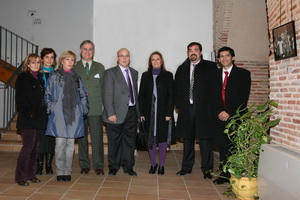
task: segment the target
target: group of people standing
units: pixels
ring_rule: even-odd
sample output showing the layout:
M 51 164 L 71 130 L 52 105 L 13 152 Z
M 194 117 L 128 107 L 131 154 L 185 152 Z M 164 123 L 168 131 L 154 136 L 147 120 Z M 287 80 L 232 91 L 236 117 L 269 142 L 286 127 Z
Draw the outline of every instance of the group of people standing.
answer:
M 22 186 L 29 185 L 28 181 L 35 183 L 41 181 L 35 176 L 42 174 L 44 159 L 45 163 L 46 174 L 53 174 L 51 162 L 55 153 L 56 172 L 58 181 L 70 181 L 71 177 L 75 138 L 78 138 L 79 150 L 78 158 L 82 174 L 88 174 L 91 168 L 99 175 L 104 175 L 103 121 L 106 125 L 108 144 L 108 175 L 115 176 L 121 167 L 129 176 L 138 176 L 134 170 L 135 160 L 134 155 L 136 135 L 139 121 L 144 123 L 145 130 L 149 134 L 148 141 L 148 149 L 150 160 L 150 167 L 149 174 L 164 174 L 167 148 L 171 141 L 174 105 L 178 114 L 175 132 L 176 137 L 183 138 L 184 151 L 181 170 L 176 175 L 183 175 L 192 173 L 195 157 L 195 139 L 200 139 L 201 167 L 205 179 L 211 179 L 213 167 L 213 145 L 220 146 L 220 160 L 225 161 L 228 153 L 229 141 L 223 133 L 224 128 L 239 106 L 246 107 L 249 96 L 251 83 L 250 72 L 234 65 L 234 51 L 228 47 L 221 48 L 217 54 L 222 67 L 218 69 L 216 63 L 202 59 L 202 45 L 194 41 L 187 46 L 187 53 L 188 57 L 177 69 L 174 81 L 172 73 L 166 70 L 162 54 L 156 50 L 149 56 L 148 70 L 142 74 L 139 91 L 138 87 L 138 72 L 130 66 L 130 51 L 124 47 L 117 52 L 117 66 L 104 70 L 103 64 L 93 61 L 95 46 L 93 42 L 86 40 L 80 44 L 80 53 L 81 59 L 76 64 L 76 55 L 70 51 L 63 52 L 58 61 L 58 67 L 54 70 L 56 59 L 56 54 L 51 48 L 44 48 L 41 53 L 41 57 L 34 54 L 28 55 L 23 64 L 23 72 L 19 76 L 16 83 L 16 103 L 18 112 L 17 127 L 21 130 L 23 145 L 18 160 L 15 181 Z M 88 132 L 90 132 L 92 151 L 92 166 L 89 158 L 88 147 Z M 227 182 L 226 173 L 213 182 L 218 185 Z M 157 160 L 157 151 L 160 157 Z

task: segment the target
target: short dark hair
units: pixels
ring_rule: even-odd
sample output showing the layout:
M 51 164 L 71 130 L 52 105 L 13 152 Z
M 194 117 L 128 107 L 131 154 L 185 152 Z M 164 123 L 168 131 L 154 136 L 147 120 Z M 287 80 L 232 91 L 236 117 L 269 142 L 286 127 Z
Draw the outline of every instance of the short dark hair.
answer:
M 57 62 L 56 60 L 57 56 L 56 52 L 51 48 L 43 48 L 41 51 L 40 56 L 42 60 L 47 54 L 49 54 L 53 53 L 54 57 L 54 61 L 53 66 L 54 68 L 56 66 Z
M 200 51 L 202 51 L 202 45 L 200 43 L 196 42 L 191 42 L 187 47 L 187 52 L 191 46 L 197 45 L 198 46 Z
M 233 49 L 229 47 L 226 46 L 221 48 L 218 50 L 218 58 L 220 58 L 220 53 L 226 51 L 228 51 L 232 57 L 235 57 L 235 53 Z

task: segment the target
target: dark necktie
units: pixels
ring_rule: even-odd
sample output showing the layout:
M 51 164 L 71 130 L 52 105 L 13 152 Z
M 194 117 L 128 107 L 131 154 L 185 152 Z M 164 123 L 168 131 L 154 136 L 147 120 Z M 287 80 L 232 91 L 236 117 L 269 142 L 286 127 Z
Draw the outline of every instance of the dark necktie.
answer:
M 89 64 L 87 62 L 85 68 L 86 75 L 89 75 Z
M 193 93 L 194 79 L 194 73 L 196 65 L 195 64 L 191 65 L 193 66 L 191 77 L 190 82 L 189 97 L 190 100 L 193 100 Z
M 225 76 L 222 87 L 222 99 L 224 107 L 226 107 L 226 87 L 228 79 L 228 76 L 229 72 L 227 71 L 223 72 L 225 73 Z
M 130 100 L 133 105 L 134 103 L 133 88 L 132 87 L 131 80 L 129 74 L 128 69 L 125 70 L 126 73 L 127 83 L 129 91 L 130 96 Z

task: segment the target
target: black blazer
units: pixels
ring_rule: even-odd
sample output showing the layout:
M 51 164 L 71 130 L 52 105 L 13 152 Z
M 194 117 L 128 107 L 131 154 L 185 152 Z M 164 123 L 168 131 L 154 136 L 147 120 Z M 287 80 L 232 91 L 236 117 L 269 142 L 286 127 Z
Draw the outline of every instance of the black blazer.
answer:
M 251 84 L 251 75 L 249 71 L 245 69 L 238 67 L 234 65 L 228 78 L 228 81 L 226 87 L 226 107 L 224 107 L 222 100 L 222 87 L 223 83 L 222 74 L 223 73 L 222 68 L 211 74 L 210 77 L 211 82 L 210 85 L 210 96 L 211 108 L 213 116 L 213 124 L 212 129 L 216 145 L 227 146 L 228 142 L 227 137 L 224 133 L 225 126 L 229 122 L 223 122 L 218 119 L 218 114 L 223 111 L 225 111 L 231 116 L 235 115 L 238 107 L 244 108 L 247 107 L 250 92 Z
M 46 107 L 44 101 L 44 81 L 42 78 L 41 74 L 38 74 L 38 80 L 34 78 L 30 72 L 22 72 L 18 77 L 16 83 L 16 105 L 18 113 L 17 124 L 17 128 L 22 129 L 46 129 L 47 124 L 47 120 Z
M 195 116 L 196 137 L 201 139 L 206 139 L 212 137 L 210 131 L 210 127 L 211 119 L 209 107 L 208 89 L 209 79 L 208 74 L 217 69 L 217 65 L 213 62 L 205 60 L 201 60 L 196 67 L 194 73 L 194 94 L 193 109 L 195 109 L 196 116 Z M 190 60 L 186 59 L 184 63 L 178 67 L 175 77 L 175 105 L 178 111 L 178 116 L 176 130 L 176 136 L 182 138 L 190 138 L 195 137 L 191 135 L 190 124 L 190 111 L 189 113 L 190 105 L 189 99 L 190 77 Z
M 157 142 L 167 142 L 167 138 L 168 128 L 169 122 L 165 120 L 165 116 L 173 117 L 174 104 L 173 97 L 174 99 L 173 78 L 173 73 L 165 71 L 161 71 L 156 79 L 157 93 L 157 127 L 156 138 Z M 141 116 L 145 116 L 145 128 L 148 133 L 149 131 L 150 123 L 151 119 L 152 103 L 153 85 L 154 86 L 153 80 L 152 71 L 147 71 L 142 74 L 139 92 L 139 103 Z

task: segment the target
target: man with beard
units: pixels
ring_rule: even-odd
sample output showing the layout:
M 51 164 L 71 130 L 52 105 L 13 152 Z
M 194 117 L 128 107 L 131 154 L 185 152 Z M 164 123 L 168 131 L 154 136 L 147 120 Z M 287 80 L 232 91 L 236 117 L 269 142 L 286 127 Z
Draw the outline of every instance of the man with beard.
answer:
M 183 175 L 192 173 L 192 169 L 195 161 L 195 152 L 194 147 L 196 138 L 200 139 L 201 163 L 201 171 L 202 169 L 204 179 L 211 179 L 212 177 L 211 172 L 213 168 L 213 161 L 212 140 L 210 132 L 210 126 L 211 116 L 209 106 L 209 102 L 207 94 L 208 92 L 208 74 L 217 69 L 217 65 L 215 63 L 202 59 L 202 45 L 196 42 L 192 42 L 187 47 L 187 53 L 188 57 L 178 68 L 175 75 L 175 103 L 178 113 L 176 132 L 176 136 L 183 139 L 184 150 L 183 152 L 182 169 L 176 174 L 181 176 Z

